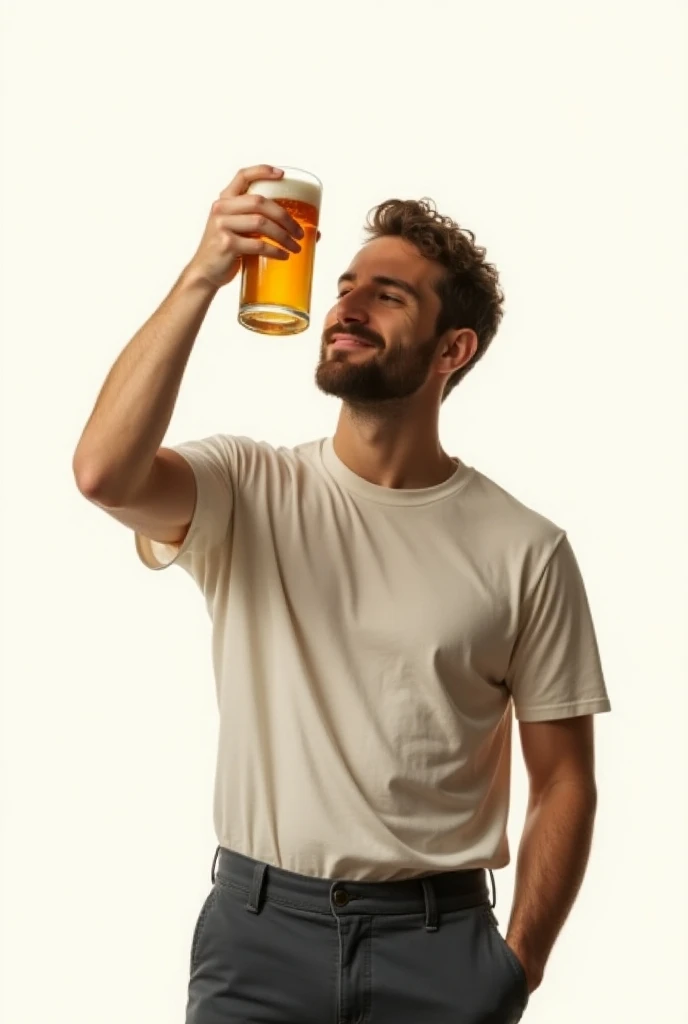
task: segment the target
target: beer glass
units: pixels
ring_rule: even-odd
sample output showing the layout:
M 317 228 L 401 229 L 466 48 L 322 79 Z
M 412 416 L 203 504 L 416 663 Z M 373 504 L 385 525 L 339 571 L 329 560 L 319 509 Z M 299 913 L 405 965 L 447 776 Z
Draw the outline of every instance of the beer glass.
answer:
M 313 174 L 294 168 L 283 167 L 284 175 L 278 180 L 255 181 L 249 187 L 248 192 L 260 194 L 284 207 L 303 229 L 304 237 L 298 240 L 301 247 L 300 253 L 290 252 L 287 261 L 261 256 L 243 256 L 242 263 L 240 305 L 238 319 L 244 327 L 263 334 L 276 335 L 288 335 L 300 333 L 308 327 L 310 319 L 310 306 L 315 248 L 323 185 Z

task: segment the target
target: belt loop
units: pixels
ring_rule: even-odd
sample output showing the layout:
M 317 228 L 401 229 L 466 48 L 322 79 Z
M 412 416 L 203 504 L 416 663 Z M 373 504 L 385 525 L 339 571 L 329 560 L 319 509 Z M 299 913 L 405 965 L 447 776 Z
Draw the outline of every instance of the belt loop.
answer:
M 266 870 L 268 865 L 265 863 L 258 863 L 255 867 L 248 901 L 246 905 L 246 909 L 251 912 L 256 914 L 260 912 L 260 905 L 265 879 Z
M 431 879 L 427 878 L 420 879 L 424 891 L 426 916 L 425 917 L 425 930 L 428 932 L 434 932 L 438 930 L 438 911 L 434 888 Z
M 221 846 L 218 845 L 216 849 L 212 866 L 211 871 L 211 881 L 214 886 L 216 877 L 216 867 L 218 859 L 220 854 Z
M 492 892 L 491 907 L 493 910 L 496 906 L 497 897 L 496 894 L 496 885 L 493 871 L 489 868 L 488 871 L 491 881 Z

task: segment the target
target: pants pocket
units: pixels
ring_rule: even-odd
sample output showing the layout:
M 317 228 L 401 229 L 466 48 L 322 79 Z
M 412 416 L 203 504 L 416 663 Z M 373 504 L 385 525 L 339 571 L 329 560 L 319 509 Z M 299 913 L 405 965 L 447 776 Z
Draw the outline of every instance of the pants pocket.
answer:
M 217 890 L 215 883 L 204 902 L 197 920 L 193 934 L 190 957 L 190 972 L 192 973 L 197 965 L 199 957 L 199 949 L 208 917 L 215 901 Z
M 523 966 L 515 953 L 503 937 L 499 929 L 497 920 L 491 908 L 486 908 L 485 912 L 490 930 L 495 937 L 498 949 L 503 961 L 510 971 L 514 981 L 516 994 L 519 1002 L 521 1017 L 527 1006 L 529 1001 L 528 980 Z

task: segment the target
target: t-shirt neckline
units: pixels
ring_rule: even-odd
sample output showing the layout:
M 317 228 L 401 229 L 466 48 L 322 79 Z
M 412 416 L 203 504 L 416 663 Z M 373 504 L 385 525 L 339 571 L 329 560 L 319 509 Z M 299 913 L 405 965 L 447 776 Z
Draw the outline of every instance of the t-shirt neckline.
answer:
M 384 487 L 366 480 L 355 473 L 344 464 L 335 451 L 332 436 L 321 441 L 320 451 L 321 459 L 325 469 L 344 489 L 359 496 L 382 504 L 410 506 L 434 503 L 455 495 L 466 485 L 474 471 L 456 458 L 457 469 L 446 481 L 430 487 L 414 489 Z

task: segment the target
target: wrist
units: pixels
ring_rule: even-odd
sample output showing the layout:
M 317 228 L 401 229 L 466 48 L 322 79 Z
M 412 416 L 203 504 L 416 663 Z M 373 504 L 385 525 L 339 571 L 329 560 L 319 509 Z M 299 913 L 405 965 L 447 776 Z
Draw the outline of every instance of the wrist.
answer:
M 203 296 L 211 301 L 219 290 L 219 286 L 208 279 L 192 262 L 185 267 L 179 279 L 178 283 L 180 288 L 185 291 Z
M 526 975 L 531 992 L 540 985 L 544 974 L 546 958 L 542 956 L 541 952 L 536 950 L 523 938 L 512 932 L 508 932 L 505 939 L 507 944 L 520 962 Z

